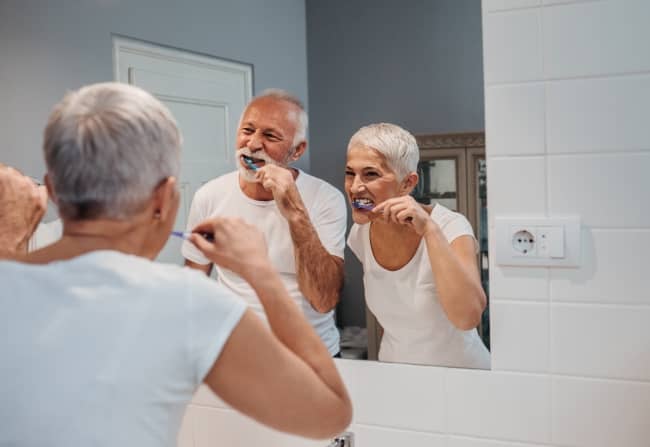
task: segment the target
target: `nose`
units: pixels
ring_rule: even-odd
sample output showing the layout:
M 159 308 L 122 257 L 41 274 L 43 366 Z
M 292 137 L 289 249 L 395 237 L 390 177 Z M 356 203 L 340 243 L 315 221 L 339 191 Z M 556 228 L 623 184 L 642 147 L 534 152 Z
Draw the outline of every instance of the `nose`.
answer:
M 366 187 L 360 176 L 356 175 L 352 178 L 352 182 L 350 188 L 350 192 L 353 194 L 357 194 L 367 189 L 366 188 Z
M 248 148 L 253 151 L 257 151 L 263 149 L 263 141 L 261 135 L 258 130 L 252 134 L 250 135 L 247 144 Z

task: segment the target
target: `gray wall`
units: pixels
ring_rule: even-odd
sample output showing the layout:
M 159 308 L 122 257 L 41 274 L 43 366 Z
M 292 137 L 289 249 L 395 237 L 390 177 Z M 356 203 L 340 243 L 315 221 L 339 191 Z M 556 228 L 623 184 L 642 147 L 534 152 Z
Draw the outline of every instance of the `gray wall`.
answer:
M 307 101 L 307 79 L 305 9 L 304 0 L 185 0 L 0 0 L 0 162 L 13 165 L 34 176 L 42 176 L 44 168 L 40 149 L 43 129 L 50 110 L 66 91 L 88 83 L 113 80 L 111 32 L 160 44 L 254 64 L 255 91 L 271 87 L 285 88 Z M 309 155 L 300 163 L 303 168 L 309 168 Z
M 312 173 L 342 189 L 346 146 L 351 134 L 364 124 L 383 121 L 399 124 L 413 133 L 426 133 L 483 130 L 484 126 L 481 8 L 480 0 L 328 0 L 306 0 L 310 112 L 310 138 Z M 340 323 L 365 326 L 361 268 L 349 250 L 346 254 L 346 285 L 338 314 Z

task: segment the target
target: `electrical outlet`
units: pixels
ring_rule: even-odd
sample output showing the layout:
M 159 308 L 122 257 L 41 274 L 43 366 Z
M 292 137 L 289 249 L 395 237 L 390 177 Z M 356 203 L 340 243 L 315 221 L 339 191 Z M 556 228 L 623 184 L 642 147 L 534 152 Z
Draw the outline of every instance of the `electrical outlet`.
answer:
M 512 246 L 515 256 L 524 256 L 531 257 L 536 256 L 537 250 L 537 244 L 534 228 L 527 228 L 513 227 L 511 231 L 512 235 Z
M 582 235 L 579 216 L 537 217 L 515 217 L 497 216 L 495 220 L 495 232 L 490 234 L 490 237 L 496 236 L 495 250 L 496 254 L 496 264 L 506 266 L 555 267 L 579 267 L 581 260 L 581 243 Z

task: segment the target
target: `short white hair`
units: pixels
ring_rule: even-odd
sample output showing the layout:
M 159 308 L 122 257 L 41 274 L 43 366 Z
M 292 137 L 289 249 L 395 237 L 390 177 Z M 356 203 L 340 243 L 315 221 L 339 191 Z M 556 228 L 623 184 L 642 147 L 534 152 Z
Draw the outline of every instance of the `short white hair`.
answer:
M 181 136 L 175 121 L 168 109 L 150 94 L 138 87 L 117 83 L 101 83 L 83 87 L 66 95 L 55 107 L 49 118 L 44 134 L 44 152 L 48 173 L 57 201 L 60 217 L 75 220 L 105 218 L 121 220 L 130 217 L 142 209 L 158 184 L 169 177 L 179 175 Z
M 308 115 L 302 102 L 294 95 L 282 89 L 270 88 L 263 91 L 251 100 L 248 105 L 259 99 L 268 98 L 289 102 L 298 108 L 298 113 L 294 138 L 292 144 L 292 148 L 296 147 L 301 143 L 305 141 L 308 127 Z M 240 119 L 240 125 L 244 115 L 245 109 Z
M 377 123 L 365 126 L 361 128 L 352 136 L 348 145 L 348 153 L 353 146 L 359 145 L 376 150 L 384 156 L 390 169 L 394 171 L 402 181 L 410 172 L 417 172 L 419 157 L 419 149 L 416 141 L 413 135 L 401 127 L 394 124 L 386 123 Z

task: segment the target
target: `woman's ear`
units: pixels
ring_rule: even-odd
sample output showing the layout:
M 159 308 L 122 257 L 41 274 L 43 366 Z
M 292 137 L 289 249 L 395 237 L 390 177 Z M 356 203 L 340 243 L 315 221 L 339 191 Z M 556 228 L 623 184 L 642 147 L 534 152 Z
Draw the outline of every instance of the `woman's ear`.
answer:
M 417 185 L 419 180 L 419 175 L 415 172 L 410 172 L 404 179 L 401 186 L 403 195 L 409 195 Z
M 154 191 L 154 212 L 156 216 L 156 219 L 165 220 L 169 219 L 170 215 L 175 219 L 175 215 L 178 207 L 179 194 L 176 187 L 177 182 L 175 177 L 171 176 L 165 179 L 158 185 Z

